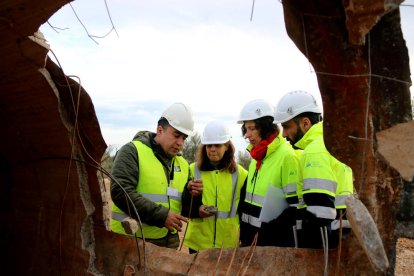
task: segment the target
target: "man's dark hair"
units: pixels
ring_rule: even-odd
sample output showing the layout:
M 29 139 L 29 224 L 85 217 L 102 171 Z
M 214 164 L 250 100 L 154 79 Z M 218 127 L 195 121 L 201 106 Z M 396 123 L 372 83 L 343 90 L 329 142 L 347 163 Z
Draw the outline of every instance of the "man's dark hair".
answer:
M 305 113 L 302 113 L 293 118 L 293 119 L 297 124 L 303 118 L 308 117 L 311 122 L 312 125 L 317 124 L 317 123 L 322 121 L 323 119 L 321 114 L 319 113 L 307 112 L 303 112 Z
M 274 118 L 270 116 L 266 116 L 254 120 L 256 129 L 259 130 L 261 138 L 266 139 L 277 130 L 278 130 L 278 126 L 277 125 L 273 123 Z M 247 130 L 244 124 L 243 124 L 241 128 L 243 136 L 246 134 Z
M 164 130 L 168 128 L 170 125 L 168 121 L 165 117 L 161 117 L 158 122 L 158 125 L 162 127 Z

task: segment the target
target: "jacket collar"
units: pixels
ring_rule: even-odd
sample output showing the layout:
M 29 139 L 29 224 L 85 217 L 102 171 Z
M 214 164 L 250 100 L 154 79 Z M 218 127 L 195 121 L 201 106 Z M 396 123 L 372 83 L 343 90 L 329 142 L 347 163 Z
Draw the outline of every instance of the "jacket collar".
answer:
M 323 122 L 319 122 L 311 127 L 304 135 L 295 145 L 297 147 L 301 149 L 305 149 L 311 142 L 318 138 L 323 137 Z
M 282 142 L 286 142 L 282 135 L 282 131 L 279 131 L 279 133 L 275 138 L 268 146 L 266 154 L 264 158 L 262 159 L 264 159 L 269 155 L 275 151 L 276 151 L 279 146 L 280 146 Z M 249 153 L 253 146 L 250 144 L 249 144 L 246 149 Z

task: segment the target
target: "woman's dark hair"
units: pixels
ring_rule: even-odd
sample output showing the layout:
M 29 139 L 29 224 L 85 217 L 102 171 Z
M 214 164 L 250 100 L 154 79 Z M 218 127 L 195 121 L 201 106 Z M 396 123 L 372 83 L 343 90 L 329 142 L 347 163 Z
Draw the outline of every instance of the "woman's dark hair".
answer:
M 227 149 L 223 156 L 223 157 L 218 165 L 218 168 L 223 171 L 227 170 L 231 173 L 235 172 L 237 168 L 237 164 L 234 156 L 235 152 L 235 148 L 232 142 L 228 140 L 228 142 L 224 144 L 227 145 Z M 200 144 L 197 150 L 196 157 L 196 161 L 197 165 L 200 170 L 201 171 L 205 171 L 211 169 L 211 165 L 208 156 L 207 157 L 206 145 Z
M 258 130 L 262 139 L 266 139 L 277 130 L 279 129 L 277 125 L 273 123 L 274 119 L 270 116 L 266 116 L 254 120 L 256 129 Z M 247 131 L 247 130 L 244 124 L 243 124 L 241 128 L 244 137 Z

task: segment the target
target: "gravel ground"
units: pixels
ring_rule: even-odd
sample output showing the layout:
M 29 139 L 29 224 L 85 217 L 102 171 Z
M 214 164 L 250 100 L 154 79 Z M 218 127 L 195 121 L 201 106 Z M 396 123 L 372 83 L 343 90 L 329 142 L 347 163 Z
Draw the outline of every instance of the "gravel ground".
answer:
M 396 262 L 395 275 L 400 276 L 410 275 L 414 275 L 414 239 L 399 238 L 397 242 L 397 247 L 396 252 L 397 250 Z

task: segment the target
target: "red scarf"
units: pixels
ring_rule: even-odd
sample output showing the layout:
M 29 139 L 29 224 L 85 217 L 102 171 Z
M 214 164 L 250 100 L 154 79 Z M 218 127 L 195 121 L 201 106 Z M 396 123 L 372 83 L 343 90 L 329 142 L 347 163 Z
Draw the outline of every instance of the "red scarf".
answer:
M 267 139 L 261 140 L 259 144 L 255 146 L 250 150 L 250 154 L 254 160 L 255 159 L 257 161 L 256 166 L 257 171 L 260 168 L 262 161 L 266 154 L 268 145 L 276 138 L 276 133 L 272 133 Z

